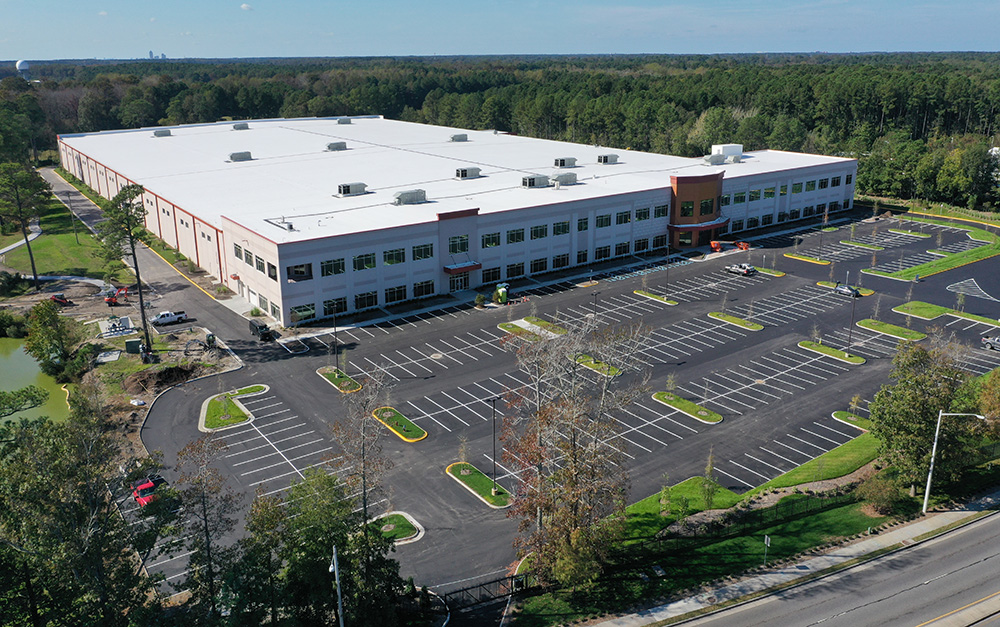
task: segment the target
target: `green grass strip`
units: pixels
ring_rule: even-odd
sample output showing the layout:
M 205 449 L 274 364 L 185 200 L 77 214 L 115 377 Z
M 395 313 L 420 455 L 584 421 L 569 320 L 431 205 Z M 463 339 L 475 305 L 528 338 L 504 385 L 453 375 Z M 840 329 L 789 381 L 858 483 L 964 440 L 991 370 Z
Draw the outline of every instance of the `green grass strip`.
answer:
M 845 245 L 863 248 L 878 251 L 884 250 L 885 248 L 881 246 L 859 242 L 848 240 L 841 240 L 840 243 Z
M 757 267 L 758 272 L 770 275 L 776 277 L 782 277 L 786 276 L 786 273 L 772 269 L 761 267 Z
M 510 504 L 511 496 L 500 484 L 496 484 L 497 494 L 493 496 L 492 492 L 494 481 L 471 464 L 464 462 L 456 462 L 446 467 L 446 472 L 461 483 L 468 489 L 493 507 L 501 508 L 506 507 Z M 469 470 L 467 474 L 463 474 L 462 470 Z
M 857 415 L 845 410 L 838 410 L 833 413 L 834 418 L 866 431 L 870 430 L 871 426 L 871 420 Z
M 633 290 L 635 294 L 658 301 L 664 303 L 668 305 L 674 306 L 678 304 L 678 302 L 667 298 L 663 296 L 655 294 L 646 290 Z
M 393 514 L 376 519 L 383 536 L 394 541 L 406 539 L 416 536 L 417 530 L 415 526 L 404 516 L 400 514 Z M 385 526 L 393 525 L 391 529 L 386 530 Z
M 859 294 L 863 296 L 872 296 L 875 292 L 874 290 L 867 288 L 863 288 L 855 286 L 850 286 L 858 290 Z M 820 281 L 816 284 L 823 287 L 836 288 L 837 283 L 830 281 Z
M 385 406 L 375 409 L 372 413 L 373 417 L 383 424 L 401 439 L 407 442 L 412 443 L 425 439 L 428 435 L 426 431 L 412 422 L 396 409 L 392 407 Z
M 703 486 L 704 478 L 696 475 L 669 488 L 669 504 L 661 504 L 662 492 L 657 492 L 631 505 L 626 508 L 626 522 L 627 528 L 626 537 L 632 541 L 654 537 L 661 530 L 668 527 L 678 519 L 681 502 L 686 505 L 684 514 L 691 514 L 714 508 L 727 509 L 739 503 L 742 496 L 720 486 L 714 496 L 711 507 L 706 506 Z M 665 506 L 671 511 L 666 515 L 661 514 Z
M 906 280 L 914 280 L 917 276 L 926 277 L 971 264 L 1000 255 L 1000 244 L 995 243 L 955 254 L 951 254 L 920 265 L 889 273 L 883 274 L 889 277 Z M 882 274 L 877 272 L 871 273 Z
M 205 429 L 216 429 L 242 423 L 250 418 L 233 400 L 236 396 L 250 393 L 239 389 L 236 393 L 230 392 L 214 397 L 209 403 L 206 411 L 205 422 Z M 264 390 L 263 386 L 250 386 L 257 389 L 252 392 Z M 247 390 L 251 388 L 243 388 Z
M 899 234 L 914 236 L 922 238 L 930 238 L 933 236 L 930 234 L 924 233 L 917 231 L 906 230 L 900 229 L 888 229 L 889 232 Z
M 721 415 L 700 405 L 669 392 L 664 391 L 653 393 L 652 398 L 656 401 L 688 415 L 698 420 L 709 424 L 713 424 L 721 422 L 723 418 Z
M 576 357 L 576 362 L 605 376 L 611 377 L 620 375 L 622 371 L 618 368 L 610 364 L 603 362 L 594 360 L 590 355 L 582 354 Z
M 497 327 L 506 332 L 528 341 L 538 341 L 542 339 L 540 336 L 520 326 L 510 322 L 505 322 L 497 325 Z
M 709 312 L 708 316 L 742 328 L 751 331 L 758 331 L 764 329 L 763 325 L 721 312 Z
M 842 351 L 820 343 L 808 340 L 803 340 L 798 343 L 798 347 L 832 357 L 841 361 L 857 365 L 863 364 L 867 361 L 862 357 L 855 355 L 850 355 Z
M 743 496 L 755 494 L 770 488 L 778 488 L 791 487 L 810 482 L 828 480 L 848 475 L 874 460 L 877 456 L 879 442 L 871 433 L 865 433 L 765 483 Z
M 930 254 L 944 257 L 956 254 L 955 252 L 948 251 L 937 249 L 931 249 L 926 252 Z
M 949 315 L 998 327 L 1000 324 L 997 320 L 987 317 L 968 313 L 933 304 L 920 301 L 911 301 L 893 308 L 892 311 L 905 315 L 909 315 L 926 320 L 932 320 L 942 315 Z
M 908 341 L 920 341 L 928 336 L 924 333 L 895 325 L 872 319 L 864 319 L 857 322 L 857 326 L 866 329 Z
M 833 232 L 838 231 L 839 227 L 832 226 L 828 226 L 820 229 L 819 230 L 823 232 Z
M 798 260 L 819 265 L 830 265 L 830 261 L 804 255 L 793 253 L 785 253 L 783 256 L 787 258 Z
M 321 368 L 317 372 L 333 385 L 337 389 L 342 393 L 351 393 L 359 390 L 363 387 L 357 381 L 342 371 L 336 368 Z
M 564 327 L 534 316 L 529 316 L 524 318 L 524 320 L 551 333 L 559 335 L 563 335 L 567 333 L 567 331 Z

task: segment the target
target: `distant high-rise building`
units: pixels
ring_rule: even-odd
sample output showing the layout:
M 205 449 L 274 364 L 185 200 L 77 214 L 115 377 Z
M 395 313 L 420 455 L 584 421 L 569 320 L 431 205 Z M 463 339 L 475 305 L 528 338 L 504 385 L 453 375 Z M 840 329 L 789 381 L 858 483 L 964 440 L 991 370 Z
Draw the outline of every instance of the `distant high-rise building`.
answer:
M 167 59 L 167 55 L 164 53 L 163 52 L 160 56 L 160 57 L 162 60 L 166 60 Z
M 155 58 L 154 55 L 153 51 L 150 50 L 149 53 L 149 59 L 151 59 L 151 60 Z

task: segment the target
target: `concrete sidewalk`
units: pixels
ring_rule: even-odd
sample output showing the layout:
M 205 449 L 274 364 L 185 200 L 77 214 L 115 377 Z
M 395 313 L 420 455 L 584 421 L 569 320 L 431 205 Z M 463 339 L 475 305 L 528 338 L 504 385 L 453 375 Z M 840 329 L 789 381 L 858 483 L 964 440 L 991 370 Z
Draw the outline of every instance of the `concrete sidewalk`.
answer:
M 41 235 L 42 231 L 39 225 L 39 220 L 36 218 L 29 223 L 29 229 L 28 242 L 32 241 Z M 20 240 L 10 245 L 0 249 L 0 255 L 4 254 L 26 244 L 22 236 Z
M 1000 489 L 956 510 L 929 514 L 912 522 L 854 543 L 836 548 L 820 556 L 804 559 L 800 562 L 748 577 L 734 583 L 703 593 L 633 614 L 594 624 L 603 627 L 640 627 L 701 610 L 705 610 L 719 604 L 735 601 L 751 595 L 802 582 L 827 569 L 833 568 L 889 547 L 907 547 L 919 542 L 919 537 L 941 531 L 948 526 L 974 520 L 981 512 L 1000 506 Z

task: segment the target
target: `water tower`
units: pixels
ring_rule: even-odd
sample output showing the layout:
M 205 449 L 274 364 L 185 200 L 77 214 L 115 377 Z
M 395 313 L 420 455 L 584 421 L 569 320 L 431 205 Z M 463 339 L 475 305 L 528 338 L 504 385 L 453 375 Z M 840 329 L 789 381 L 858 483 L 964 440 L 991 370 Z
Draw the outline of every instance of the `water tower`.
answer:
M 30 66 L 27 60 L 20 60 L 16 62 L 16 69 L 20 76 L 26 81 L 30 81 L 30 77 L 29 72 Z

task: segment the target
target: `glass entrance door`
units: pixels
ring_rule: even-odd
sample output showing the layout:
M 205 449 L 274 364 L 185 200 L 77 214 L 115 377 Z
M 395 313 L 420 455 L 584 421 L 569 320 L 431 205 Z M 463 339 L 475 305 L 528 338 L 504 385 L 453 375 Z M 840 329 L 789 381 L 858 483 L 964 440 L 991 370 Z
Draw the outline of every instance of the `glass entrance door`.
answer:
M 469 289 L 469 272 L 465 272 L 459 274 L 451 275 L 449 281 L 449 292 L 455 292 Z

